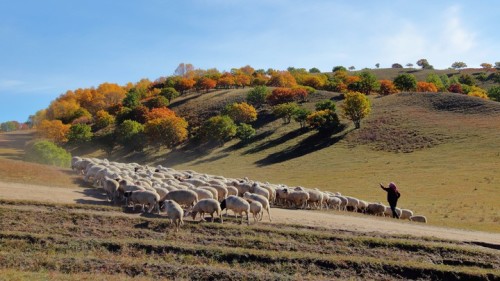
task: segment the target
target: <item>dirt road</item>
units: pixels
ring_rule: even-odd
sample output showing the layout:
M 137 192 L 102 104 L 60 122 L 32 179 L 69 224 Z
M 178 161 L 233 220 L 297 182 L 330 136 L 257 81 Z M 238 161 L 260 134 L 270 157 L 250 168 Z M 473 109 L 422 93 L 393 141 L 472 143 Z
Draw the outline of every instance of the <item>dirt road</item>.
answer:
M 274 208 L 271 211 L 273 222 L 289 224 L 297 224 L 310 226 L 361 232 L 378 232 L 382 233 L 434 237 L 442 239 L 447 239 L 471 242 L 479 242 L 500 245 L 500 234 L 475 231 L 470 231 L 432 226 L 404 221 L 393 221 L 393 219 L 352 215 L 347 215 L 337 212 L 319 212 L 304 210 L 293 210 Z M 103 194 L 98 189 L 90 188 L 63 188 L 44 186 L 4 182 L 0 181 L 0 199 L 27 200 L 60 203 L 95 204 L 108 204 L 105 200 Z M 267 216 L 264 216 L 264 220 L 267 220 Z

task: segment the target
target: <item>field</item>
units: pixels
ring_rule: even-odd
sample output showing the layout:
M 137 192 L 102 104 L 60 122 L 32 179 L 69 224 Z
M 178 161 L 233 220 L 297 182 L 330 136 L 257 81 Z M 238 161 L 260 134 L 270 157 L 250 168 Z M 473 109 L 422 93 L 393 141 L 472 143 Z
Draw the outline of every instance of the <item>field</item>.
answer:
M 498 171 L 500 167 L 500 104 L 453 94 L 402 94 L 387 97 L 370 96 L 373 106 L 372 114 L 362 122 L 361 130 L 353 130 L 348 120 L 343 120 L 346 130 L 325 138 L 312 131 L 304 131 L 295 123 L 284 125 L 270 115 L 268 108 L 263 108 L 256 124 L 257 135 L 252 142 L 244 143 L 234 140 L 221 147 L 208 144 L 183 146 L 173 151 L 150 149 L 138 154 L 119 149 L 108 155 L 94 147 L 83 147 L 73 150 L 73 154 L 101 157 L 124 162 L 132 161 L 233 177 L 247 177 L 258 180 L 336 191 L 370 201 L 385 202 L 385 193 L 377 187 L 379 182 L 396 181 L 403 195 L 398 205 L 427 216 L 429 225 L 334 211 L 289 210 L 273 208 L 273 221 L 241 226 L 232 216 L 225 218 L 225 224 L 187 221 L 177 234 L 162 216 L 140 214 L 105 202 L 102 191 L 88 186 L 70 170 L 22 162 L 24 144 L 33 138 L 33 132 L 19 132 L 0 135 L 0 280 L 128 280 L 174 279 L 181 280 L 322 280 L 340 279 L 412 280 L 500 280 L 500 203 Z M 208 116 L 228 102 L 243 100 L 246 90 L 186 95 L 177 100 L 173 109 L 190 117 Z M 337 93 L 319 92 L 303 105 L 312 109 L 315 102 L 324 99 L 340 100 Z

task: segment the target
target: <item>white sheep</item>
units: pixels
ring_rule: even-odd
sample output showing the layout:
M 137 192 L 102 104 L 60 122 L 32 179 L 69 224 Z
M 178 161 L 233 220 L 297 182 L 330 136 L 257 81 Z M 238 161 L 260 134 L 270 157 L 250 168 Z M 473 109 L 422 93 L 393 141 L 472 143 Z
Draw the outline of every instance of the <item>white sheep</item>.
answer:
M 247 224 L 249 224 L 249 219 L 250 205 L 245 199 L 232 195 L 233 196 L 229 196 L 223 200 L 220 204 L 221 210 L 227 209 L 231 210 L 235 213 L 236 217 L 238 214 L 241 215 L 241 223 L 243 223 L 243 213 L 245 213 L 247 217 Z
M 197 213 L 200 213 L 201 220 L 204 220 L 204 216 L 206 212 L 207 213 L 210 214 L 212 218 L 212 223 L 214 220 L 214 213 L 216 213 L 219 218 L 221 223 L 223 223 L 222 215 L 222 211 L 220 205 L 220 204 L 217 200 L 213 199 L 203 199 L 199 201 L 196 204 L 189 213 L 185 214 L 187 215 L 191 215 L 193 219 L 193 221 L 196 217 Z
M 355 212 L 357 212 L 359 204 L 359 199 L 349 196 L 344 196 L 347 200 L 347 202 L 346 209 L 350 207 L 352 207 L 352 211 Z
M 212 195 L 214 199 L 218 199 L 219 197 L 217 189 L 214 188 L 210 186 L 200 186 L 202 187 L 198 187 L 198 188 L 207 190 L 212 193 Z
M 103 184 L 103 188 L 107 196 L 108 200 L 114 203 L 118 198 L 118 194 L 119 182 L 114 179 L 112 179 L 106 178 Z
M 268 199 L 269 201 L 270 196 L 269 191 L 265 188 L 261 187 L 259 183 L 255 182 L 251 187 L 249 192 L 256 194 L 261 195 Z
M 327 199 L 327 203 L 332 209 L 336 209 L 340 211 L 342 202 L 340 198 L 333 196 L 329 196 Z
M 226 186 L 226 188 L 228 192 L 227 196 L 234 195 L 236 195 L 237 197 L 238 193 L 238 189 L 236 187 L 232 186 Z
M 159 204 L 160 196 L 155 192 L 145 190 L 147 191 L 129 191 L 124 193 L 125 198 L 127 198 L 130 203 L 134 204 L 134 211 L 135 209 L 135 205 L 142 205 L 141 213 L 142 212 L 144 212 L 144 206 L 147 205 L 148 207 L 148 213 L 152 213 L 151 212 L 154 208 L 156 212 L 159 213 Z
M 386 206 L 380 203 L 369 203 L 365 211 L 368 215 L 369 214 L 377 216 L 384 216 L 385 210 L 386 210 Z
M 410 217 L 410 221 L 420 222 L 423 223 L 427 223 L 427 218 L 425 216 L 421 215 L 415 215 Z
M 413 211 L 412 211 L 408 209 L 401 209 L 400 219 L 407 219 L 409 220 L 413 215 Z
M 270 207 L 269 200 L 265 197 L 261 195 L 257 194 L 254 194 L 249 192 L 245 192 L 243 195 L 244 198 L 253 201 L 257 201 L 261 203 L 262 205 L 263 210 L 267 210 L 265 211 L 267 212 L 269 217 L 269 221 L 272 221 L 270 213 Z
M 322 206 L 323 198 L 323 194 L 321 191 L 315 190 L 307 190 L 305 191 L 309 193 L 309 200 L 308 198 L 307 203 L 311 209 L 313 204 L 317 209 L 318 205 L 321 210 L 323 206 L 323 204 Z
M 176 232 L 178 231 L 180 227 L 183 223 L 184 212 L 180 205 L 176 202 L 172 200 L 166 200 L 164 203 L 163 208 L 166 213 L 166 215 L 170 220 L 171 223 L 174 223 Z
M 286 200 L 291 204 L 295 205 L 295 207 L 300 208 L 305 208 L 307 204 L 307 202 L 309 198 L 309 193 L 305 191 L 298 190 L 291 191 L 290 189 L 286 188 L 285 190 L 284 188 L 283 196 L 284 194 Z
M 207 199 L 212 199 L 214 198 L 212 193 L 208 190 L 206 189 L 196 188 L 191 190 L 197 193 L 198 197 L 198 200 Z
M 210 187 L 215 189 L 216 191 L 217 189 L 217 198 L 219 202 L 220 202 L 228 196 L 228 190 L 225 186 L 219 185 L 218 185 L 212 184 L 214 185 L 210 185 Z
M 255 222 L 262 220 L 263 214 L 263 207 L 261 203 L 257 201 L 250 200 L 250 211 L 253 215 L 254 221 Z
M 172 200 L 176 202 L 181 205 L 183 205 L 189 207 L 194 206 L 198 201 L 198 197 L 197 193 L 192 190 L 173 190 L 175 191 L 171 191 L 165 196 L 165 200 Z

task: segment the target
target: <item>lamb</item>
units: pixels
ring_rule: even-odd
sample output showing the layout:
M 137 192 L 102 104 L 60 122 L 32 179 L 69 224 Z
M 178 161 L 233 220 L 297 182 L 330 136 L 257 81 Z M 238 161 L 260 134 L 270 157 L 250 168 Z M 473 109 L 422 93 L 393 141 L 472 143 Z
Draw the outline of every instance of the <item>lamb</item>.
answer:
M 223 223 L 222 215 L 222 211 L 220 205 L 218 201 L 214 199 L 203 199 L 199 201 L 198 202 L 187 215 L 192 215 L 193 221 L 198 213 L 200 213 L 201 220 L 204 220 L 204 216 L 206 212 L 207 213 L 210 214 L 212 218 L 212 223 L 214 220 L 214 213 L 216 213 L 219 218 L 221 223 Z
M 257 201 L 250 200 L 250 211 L 253 215 L 254 221 L 255 222 L 262 220 L 263 212 L 263 207 L 261 203 Z
M 262 204 L 262 208 L 267 211 L 269 217 L 269 221 L 272 221 L 270 213 L 270 207 L 269 200 L 263 196 L 258 194 L 254 194 L 247 192 L 246 191 L 243 195 L 243 196 L 245 199 L 249 199 L 252 201 L 257 201 L 261 203 Z
M 171 191 L 165 196 L 165 200 L 172 200 L 176 202 L 181 205 L 183 205 L 189 207 L 194 206 L 198 201 L 198 197 L 197 193 L 192 190 L 174 190 L 176 191 Z
M 220 204 L 221 210 L 228 209 L 232 210 L 236 215 L 236 217 L 239 213 L 241 216 L 241 223 L 243 223 L 243 213 L 246 213 L 247 219 L 247 224 L 249 224 L 249 219 L 250 205 L 245 199 L 232 195 L 224 199 Z
M 369 203 L 365 211 L 368 215 L 369 214 L 377 216 L 384 216 L 384 211 L 385 213 L 386 206 L 380 203 Z
M 413 215 L 413 211 L 412 211 L 408 209 L 401 209 L 400 219 L 407 219 L 409 220 Z
M 409 218 L 411 222 L 412 221 L 424 223 L 427 223 L 427 218 L 425 216 L 421 215 L 414 215 Z
M 147 205 L 149 207 L 148 212 L 149 214 L 154 208 L 158 214 L 159 212 L 159 203 L 160 197 L 156 192 L 148 191 L 129 191 L 124 193 L 125 198 L 127 198 L 129 203 L 131 201 L 134 205 L 134 211 L 135 209 L 135 204 L 139 204 L 143 206 L 142 207 L 141 212 L 144 212 L 144 205 Z
M 171 223 L 173 222 L 175 226 L 175 230 L 177 233 L 180 227 L 183 223 L 184 212 L 180 205 L 176 202 L 172 200 L 166 200 L 164 203 L 163 207 L 165 212 Z

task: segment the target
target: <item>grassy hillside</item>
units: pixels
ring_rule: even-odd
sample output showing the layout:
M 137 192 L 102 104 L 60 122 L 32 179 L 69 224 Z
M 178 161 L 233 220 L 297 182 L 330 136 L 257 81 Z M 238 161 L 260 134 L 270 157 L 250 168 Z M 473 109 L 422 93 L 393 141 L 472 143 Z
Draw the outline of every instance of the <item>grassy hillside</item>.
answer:
M 495 280 L 500 278 L 498 253 L 494 250 L 454 241 L 345 231 L 290 225 L 262 224 L 249 226 L 237 224 L 227 218 L 224 224 L 187 222 L 178 233 L 173 232 L 171 226 L 164 220 L 152 215 L 139 217 L 124 213 L 117 207 L 67 204 L 68 205 L 0 200 L 0 279 L 13 280 L 127 280 L 132 278 L 142 280 L 174 279 L 179 280 L 325 280 L 354 278 L 384 280 Z

